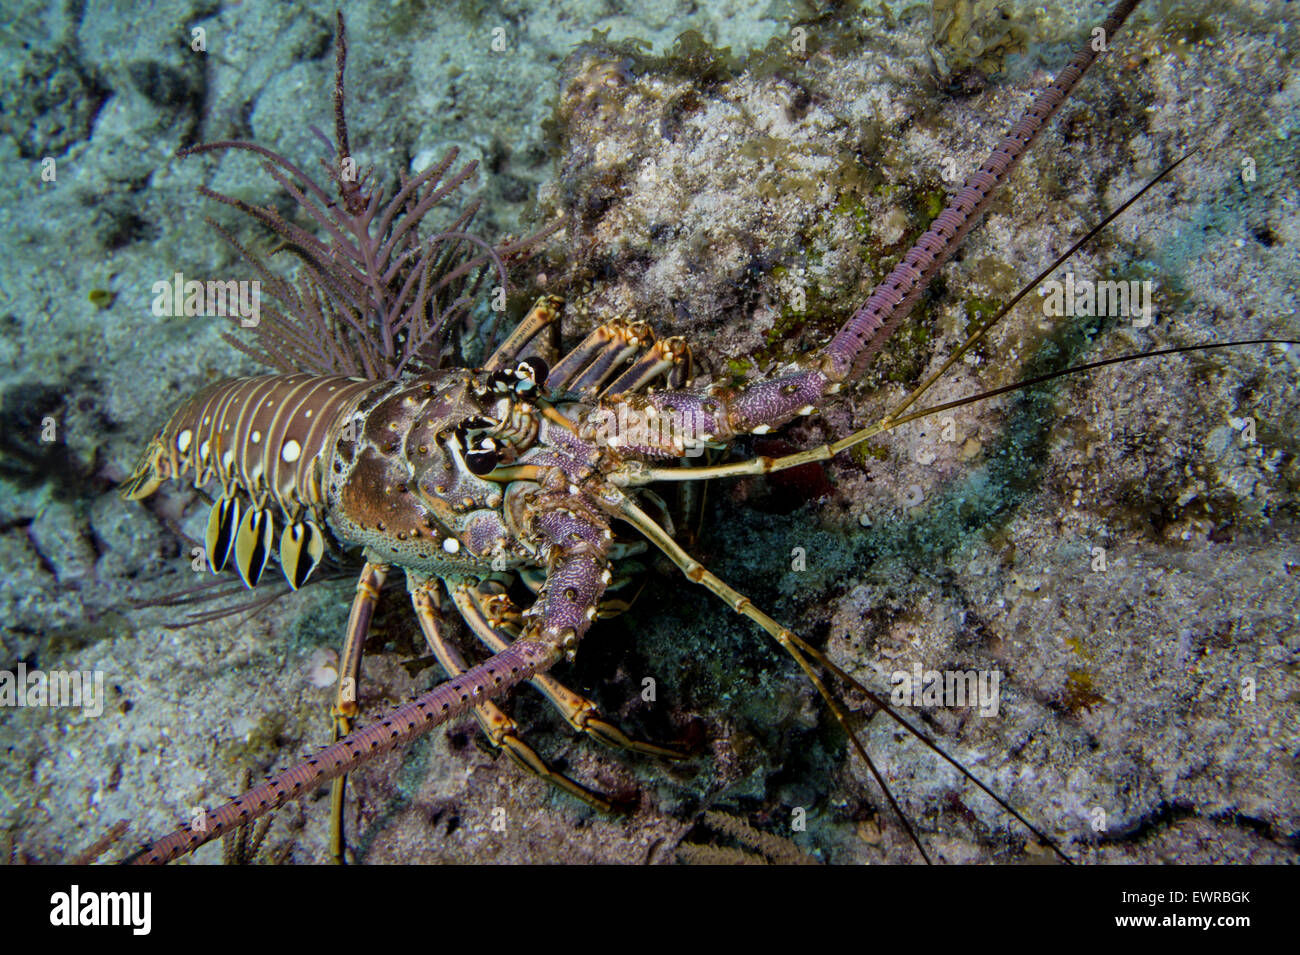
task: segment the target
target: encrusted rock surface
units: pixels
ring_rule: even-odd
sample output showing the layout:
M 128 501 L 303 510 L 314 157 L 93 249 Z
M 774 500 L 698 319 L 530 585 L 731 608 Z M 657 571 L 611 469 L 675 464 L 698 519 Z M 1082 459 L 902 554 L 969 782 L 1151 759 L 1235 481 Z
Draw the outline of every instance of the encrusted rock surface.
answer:
M 694 552 L 857 677 L 883 690 L 897 669 L 999 671 L 998 715 L 930 707 L 920 722 L 1077 859 L 1103 861 L 1296 861 L 1300 803 L 1296 772 L 1299 633 L 1296 350 L 1252 347 L 1125 364 L 903 427 L 807 476 L 714 483 Z M 219 339 L 220 321 L 154 317 L 150 286 L 174 273 L 235 275 L 240 268 L 201 220 L 200 182 L 263 202 L 271 189 L 248 163 L 172 159 L 187 141 L 248 136 L 308 165 L 318 146 L 308 126 L 328 127 L 331 7 L 291 18 L 274 4 L 246 3 L 214 15 L 178 1 L 146 24 L 111 18 L 94 5 L 75 23 L 30 4 L 31 62 L 14 52 L 1 99 L 27 102 L 0 132 L 0 159 L 27 172 L 0 207 L 8 248 L 0 267 L 4 407 L 0 665 L 104 671 L 109 695 L 103 716 L 25 708 L 0 710 L 0 827 L 25 858 L 68 859 L 119 818 L 133 819 L 133 839 L 160 834 L 233 791 L 242 768 L 269 772 L 328 739 L 329 689 L 315 686 L 318 651 L 340 643 L 351 585 L 328 583 L 255 616 L 167 632 L 164 613 L 124 608 L 194 581 L 170 522 L 201 529 L 204 509 L 175 494 L 151 509 L 118 501 L 110 489 L 172 406 L 202 384 L 252 367 Z M 992 77 L 940 73 L 926 6 L 840 23 L 783 19 L 784 11 L 726 11 L 682 23 L 654 5 L 635 22 L 569 2 L 462 18 L 400 18 L 383 6 L 349 8 L 349 100 L 355 148 L 388 173 L 424 166 L 452 143 L 485 163 L 483 232 L 522 229 L 528 213 L 571 215 L 528 288 L 567 295 L 566 339 L 620 313 L 687 336 L 706 370 L 739 380 L 816 349 L 894 262 L 1106 8 L 1009 5 L 1030 46 Z M 1152 280 L 1156 321 L 1047 319 L 1035 294 L 926 397 L 946 401 L 1069 363 L 1175 344 L 1300 335 L 1297 25 L 1288 5 L 1251 0 L 1208 13 L 1153 2 L 1118 36 L 878 365 L 821 414 L 778 436 L 792 449 L 833 439 L 879 418 L 1039 267 L 1192 144 L 1199 152 L 1072 262 L 1077 278 Z M 513 708 L 539 749 L 597 788 L 639 800 L 628 817 L 602 817 L 479 750 L 471 724 L 446 729 L 355 774 L 362 815 L 353 843 L 362 861 L 668 861 L 704 806 L 729 807 L 832 862 L 913 860 L 916 854 L 811 688 L 757 629 L 668 574 L 650 583 L 632 612 L 598 627 L 563 678 L 592 694 L 618 723 L 659 740 L 686 739 L 695 755 L 678 765 L 609 752 L 568 736 L 553 714 L 525 693 Z M 864 738 L 930 851 L 951 862 L 1051 858 L 1024 848 L 1024 831 L 878 714 Z M 431 684 L 397 585 L 366 658 L 361 703 L 373 714 Z M 270 842 L 302 862 L 323 859 L 328 800 L 280 811 Z M 38 78 L 82 98 L 54 108 L 31 92 Z M 186 52 L 194 26 L 206 27 L 210 53 L 199 69 Z M 665 50 L 688 25 L 708 39 Z M 58 422 L 53 448 L 34 430 L 48 417 Z M 617 43 L 630 36 L 654 40 L 653 55 Z M 43 183 L 39 158 L 51 154 L 58 179 Z M 741 454 L 782 452 L 746 442 Z

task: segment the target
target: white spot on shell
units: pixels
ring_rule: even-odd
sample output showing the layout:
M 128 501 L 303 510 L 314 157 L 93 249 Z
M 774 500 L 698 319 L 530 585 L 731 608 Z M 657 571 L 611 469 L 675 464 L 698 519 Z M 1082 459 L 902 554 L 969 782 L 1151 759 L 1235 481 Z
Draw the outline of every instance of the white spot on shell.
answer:
M 255 430 L 251 432 L 250 437 L 251 443 L 256 444 L 260 443 L 261 435 L 259 431 Z
M 292 439 L 285 442 L 281 454 L 282 460 L 287 463 L 291 463 L 297 460 L 301 454 L 301 445 L 295 440 Z
M 798 413 L 801 415 L 810 415 L 814 413 L 815 409 L 814 405 L 809 404 L 799 409 Z
M 190 429 L 184 429 L 178 434 L 176 442 L 178 451 L 183 454 L 188 450 L 192 442 L 193 434 Z
M 200 445 L 199 452 L 199 460 L 205 462 L 207 461 L 210 448 L 210 442 L 206 440 Z
M 459 540 L 453 537 L 449 537 L 443 540 L 442 545 L 443 548 L 447 553 L 454 554 L 458 552 L 460 548 L 460 544 Z
M 756 434 L 765 434 L 771 431 L 771 425 L 764 424 L 753 428 L 751 433 Z

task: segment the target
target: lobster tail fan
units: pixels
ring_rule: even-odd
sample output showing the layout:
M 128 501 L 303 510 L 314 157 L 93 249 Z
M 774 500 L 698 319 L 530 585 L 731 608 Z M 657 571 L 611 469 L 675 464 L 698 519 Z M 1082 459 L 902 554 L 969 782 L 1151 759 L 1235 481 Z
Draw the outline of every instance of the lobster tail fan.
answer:
M 288 280 L 221 226 L 210 222 L 217 233 L 251 265 L 269 302 L 233 320 L 246 328 L 224 335 L 238 350 L 277 370 L 378 379 L 396 378 L 405 372 L 439 367 L 450 331 L 467 318 L 486 296 L 501 297 L 509 291 L 507 264 L 524 258 L 560 225 L 556 223 L 522 240 L 493 245 L 468 231 L 480 205 L 476 199 L 461 207 L 444 227 L 436 231 L 424 226 L 430 213 L 449 204 L 478 171 L 475 161 L 454 169 L 458 151 L 453 147 L 442 161 L 412 177 L 403 176 L 393 197 L 386 199 L 371 168 L 360 172 L 351 151 L 345 111 L 343 78 L 348 48 L 341 13 L 337 22 L 333 141 L 313 128 L 334 154 L 319 160 L 329 179 L 325 185 L 283 156 L 251 142 L 231 140 L 201 144 L 181 150 L 179 156 L 242 150 L 260 157 L 265 173 L 291 197 L 298 211 L 294 222 L 269 205 L 262 206 L 201 186 L 198 192 L 261 222 L 277 239 L 272 252 L 289 252 L 300 262 L 295 280 Z

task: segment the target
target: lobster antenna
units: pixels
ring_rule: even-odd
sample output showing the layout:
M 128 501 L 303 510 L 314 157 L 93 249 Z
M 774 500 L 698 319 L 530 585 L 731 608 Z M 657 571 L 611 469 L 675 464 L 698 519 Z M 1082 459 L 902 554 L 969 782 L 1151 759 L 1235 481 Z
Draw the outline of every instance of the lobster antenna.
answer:
M 1024 298 L 1154 186 L 1166 178 L 1198 150 L 1193 147 L 1164 169 L 1104 218 L 1018 291 L 997 313 L 980 324 L 942 365 L 919 385 L 898 405 L 876 423 L 834 442 L 780 457 L 759 457 L 745 461 L 686 469 L 678 467 L 647 468 L 636 474 L 630 485 L 672 480 L 678 482 L 770 473 L 809 463 L 824 461 L 868 439 L 910 421 L 1065 376 L 1114 364 L 1171 354 L 1262 344 L 1292 345 L 1298 342 L 1288 339 L 1253 339 L 1190 345 L 1126 355 L 1083 364 L 1021 380 L 1011 384 L 907 414 L 901 414 L 928 391 L 957 360 L 976 344 Z
M 163 864 L 260 817 L 291 800 L 302 797 L 375 756 L 395 748 L 472 709 L 478 701 L 495 696 L 556 664 L 563 654 L 555 645 L 538 640 L 520 640 L 501 652 L 393 710 L 379 720 L 319 750 L 315 754 L 227 802 L 200 815 L 197 820 L 135 851 L 123 861 L 135 864 Z
M 865 303 L 850 316 L 829 344 L 822 371 L 833 380 L 841 383 L 881 348 L 964 238 L 986 211 L 998 189 L 1025 156 L 1030 147 L 1105 47 L 1104 38 L 1116 33 L 1141 0 L 1121 0 L 1093 35 L 1093 41 L 1083 47 L 1039 94 L 995 148 L 983 165 L 972 175 L 925 232 L 873 292 Z

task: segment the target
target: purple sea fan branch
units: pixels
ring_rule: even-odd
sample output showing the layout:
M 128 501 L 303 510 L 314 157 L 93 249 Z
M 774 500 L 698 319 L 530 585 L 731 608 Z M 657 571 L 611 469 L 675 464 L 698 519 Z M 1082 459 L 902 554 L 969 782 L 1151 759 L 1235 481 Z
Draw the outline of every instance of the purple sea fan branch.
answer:
M 279 275 L 226 228 L 215 229 L 253 268 L 273 304 L 261 307 L 261 321 L 251 333 L 225 336 L 240 350 L 278 370 L 392 379 L 417 367 L 437 367 L 442 361 L 441 345 L 449 328 L 471 312 L 490 275 L 502 291 L 509 290 L 507 264 L 522 260 L 560 226 L 554 223 L 534 235 L 495 246 L 468 231 L 480 203 L 471 200 L 438 231 L 423 229 L 426 218 L 476 176 L 477 162 L 452 171 L 458 150 L 454 148 L 438 163 L 403 181 L 387 202 L 371 168 L 358 170 L 348 137 L 343 80 L 348 46 L 341 13 L 337 16 L 333 142 L 313 128 L 318 137 L 332 147 L 334 157 L 320 160 L 333 190 L 278 153 L 251 142 L 229 140 L 198 145 L 180 151 L 181 156 L 242 150 L 261 157 L 267 176 L 286 193 L 299 212 L 296 223 L 270 205 L 258 205 L 201 185 L 199 193 L 257 220 L 278 240 L 270 252 L 287 251 L 299 262 L 295 281 Z
M 413 309 L 406 313 L 425 317 L 420 326 L 406 330 L 407 339 L 398 371 L 403 371 L 412 360 L 426 353 L 426 345 L 440 343 L 443 334 L 461 315 L 469 310 L 481 279 L 475 282 L 469 294 L 456 299 L 444 308 L 439 306 L 437 301 L 445 288 L 457 282 L 462 275 L 455 274 L 462 269 L 467 272 L 479 267 L 477 258 L 455 270 L 447 271 L 433 289 L 428 288 L 431 270 L 422 270 Z M 503 293 L 508 293 L 508 277 L 505 264 L 495 248 L 477 236 L 462 232 L 445 232 L 430 238 L 430 247 L 442 242 L 458 244 L 462 242 L 480 246 L 484 251 L 482 258 L 490 259 Z M 403 320 L 403 327 L 410 322 L 410 318 Z M 408 293 L 404 287 L 403 297 Z

